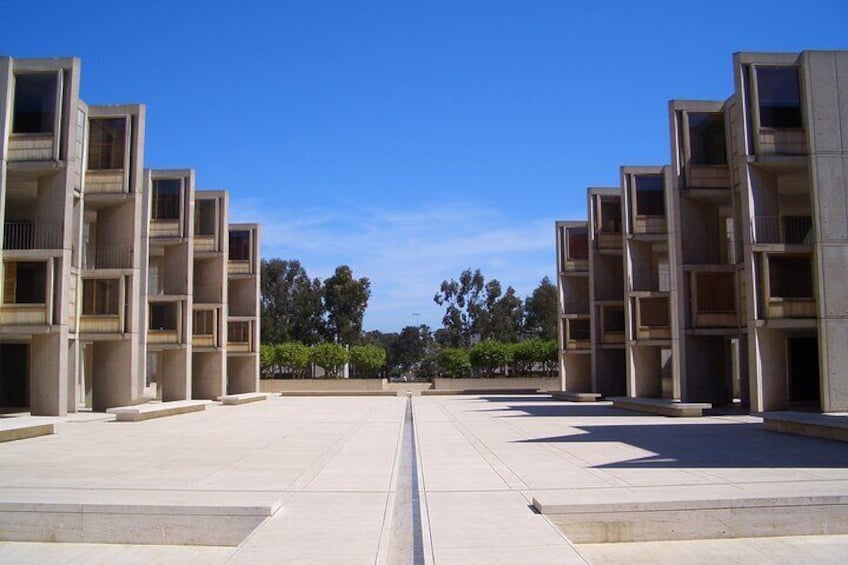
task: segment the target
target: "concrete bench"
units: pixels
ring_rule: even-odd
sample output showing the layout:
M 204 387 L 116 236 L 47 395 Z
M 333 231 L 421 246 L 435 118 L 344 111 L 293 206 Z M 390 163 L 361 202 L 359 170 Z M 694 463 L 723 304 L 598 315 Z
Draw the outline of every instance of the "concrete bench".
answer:
M 848 441 L 848 413 L 839 413 L 829 414 L 782 411 L 780 412 L 769 412 L 762 414 L 765 430 L 841 441 Z
M 0 419 L 0 442 L 4 442 L 31 438 L 46 435 L 50 435 L 54 433 L 54 424 L 52 419 L 46 418 L 30 417 L 22 416 Z
M 627 397 L 612 397 L 607 399 L 613 402 L 613 407 L 622 409 L 649 413 L 658 415 L 674 417 L 698 417 L 703 416 L 703 411 L 713 408 L 710 403 L 687 403 L 666 399 L 637 398 Z
M 269 393 L 240 393 L 238 394 L 232 394 L 221 396 L 219 399 L 223 405 L 239 405 L 247 403 L 267 400 Z
M 117 421 L 139 421 L 170 416 L 180 414 L 205 410 L 207 405 L 212 402 L 209 400 L 185 400 L 183 401 L 169 401 L 158 403 L 150 403 L 131 406 L 117 407 L 108 409 L 107 413 L 116 415 Z
M 553 400 L 557 400 L 575 402 L 596 402 L 601 399 L 602 395 L 598 393 L 577 392 L 565 391 L 556 391 L 551 393 Z

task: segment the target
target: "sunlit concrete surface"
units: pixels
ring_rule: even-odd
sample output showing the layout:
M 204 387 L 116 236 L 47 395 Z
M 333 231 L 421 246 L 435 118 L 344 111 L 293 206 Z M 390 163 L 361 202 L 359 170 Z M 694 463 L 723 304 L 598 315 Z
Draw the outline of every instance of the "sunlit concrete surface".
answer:
M 848 493 L 848 444 L 767 432 L 758 418 L 739 416 L 667 418 L 618 410 L 602 404 L 565 403 L 541 396 L 465 396 L 411 397 L 416 458 L 403 457 L 406 397 L 276 397 L 240 406 L 210 405 L 206 411 L 141 422 L 117 422 L 105 414 L 81 414 L 56 422 L 56 434 L 0 444 L 0 531 L 19 537 L 0 544 L 0 562 L 57 563 L 391 563 L 409 540 L 417 540 L 423 551 L 409 550 L 409 563 L 594 563 L 637 562 L 671 563 L 699 550 L 714 561 L 731 562 L 744 555 L 774 555 L 775 562 L 827 562 L 831 555 L 847 555 L 846 535 L 761 538 L 746 545 L 733 540 L 587 544 L 573 545 L 551 519 L 530 506 L 535 498 L 552 505 L 568 502 L 607 504 L 641 497 L 668 498 L 693 489 L 706 498 L 718 492 L 757 492 L 777 499 L 802 492 L 838 495 Z M 395 533 L 411 524 L 420 531 L 400 542 Z M 405 514 L 419 508 L 417 520 Z

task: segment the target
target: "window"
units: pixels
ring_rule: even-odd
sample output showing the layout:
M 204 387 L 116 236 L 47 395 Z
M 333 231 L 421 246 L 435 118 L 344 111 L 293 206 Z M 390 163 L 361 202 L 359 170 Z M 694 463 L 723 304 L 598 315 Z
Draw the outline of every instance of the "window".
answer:
M 55 128 L 55 117 L 57 97 L 57 75 L 52 73 L 43 73 L 39 74 L 20 74 L 15 76 L 15 94 L 13 124 L 13 133 L 53 133 Z
M 588 236 L 586 228 L 569 228 L 566 230 L 568 239 L 568 259 L 573 260 L 588 260 Z
M 625 326 L 625 322 L 624 309 L 616 307 L 608 307 L 603 310 L 603 329 L 605 333 L 620 333 L 624 332 Z
M 215 221 L 216 201 L 211 199 L 204 199 L 200 200 L 196 200 L 195 207 L 195 235 L 202 236 L 213 236 L 215 233 Z
M 229 260 L 242 261 L 250 261 L 250 231 L 229 231 Z
M 770 293 L 772 297 L 813 299 L 812 273 L 812 264 L 810 256 L 781 256 L 769 256 L 769 275 Z
M 635 186 L 636 214 L 642 216 L 665 216 L 664 199 L 664 181 L 662 175 L 639 175 L 635 177 Z
M 214 335 L 215 319 L 214 310 L 199 310 L 193 312 L 193 334 L 198 336 L 202 335 L 205 336 Z
M 654 297 L 652 298 L 640 298 L 640 325 L 644 327 L 669 327 L 669 304 L 667 298 Z
M 568 327 L 569 331 L 568 338 L 570 340 L 590 340 L 590 321 L 583 319 L 572 319 L 568 321 Z
M 4 281 L 4 304 L 46 304 L 46 262 L 6 262 L 5 266 Z
M 163 303 L 161 304 L 150 304 L 150 322 L 149 329 L 159 331 L 177 331 L 177 304 Z
M 180 206 L 181 184 L 180 179 L 153 180 L 152 209 L 152 218 L 155 220 L 179 220 L 180 216 Z
M 117 316 L 119 307 L 119 279 L 90 279 L 83 281 L 83 315 L 102 316 Z
M 723 165 L 727 163 L 726 155 L 724 115 L 720 113 L 689 113 L 688 118 L 690 149 L 690 163 L 694 165 Z
M 621 233 L 621 212 L 620 203 L 616 201 L 605 201 L 601 200 L 601 214 L 600 229 L 599 231 L 607 233 Z
M 249 322 L 228 322 L 228 342 L 233 343 L 249 343 L 250 329 Z
M 776 128 L 803 128 L 800 102 L 800 93 L 798 72 L 796 67 L 756 67 L 756 73 L 760 120 L 761 127 Z
M 734 277 L 732 273 L 699 273 L 697 276 L 697 306 L 699 311 L 704 312 L 731 312 L 735 311 L 735 290 Z
M 124 167 L 126 127 L 126 120 L 122 118 L 99 118 L 90 120 L 88 168 L 92 170 L 118 170 Z

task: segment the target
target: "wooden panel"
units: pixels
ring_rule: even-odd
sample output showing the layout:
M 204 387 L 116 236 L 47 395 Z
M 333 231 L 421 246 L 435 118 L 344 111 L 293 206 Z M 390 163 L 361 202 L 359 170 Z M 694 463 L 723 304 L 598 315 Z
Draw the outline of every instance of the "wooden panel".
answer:
M 155 344 L 164 344 L 179 343 L 178 333 L 175 331 L 149 330 L 148 333 L 148 343 Z
M 759 138 L 759 152 L 762 154 L 777 154 L 800 155 L 807 154 L 807 143 L 806 132 L 803 130 L 782 130 L 766 128 L 761 128 Z
M 604 332 L 601 336 L 601 343 L 606 344 L 623 344 L 625 341 L 625 337 L 624 332 Z
M 768 305 L 768 318 L 772 319 L 789 318 L 816 318 L 816 301 L 811 299 L 807 300 L 800 299 L 796 300 L 780 299 L 770 299 Z
M 712 312 L 704 313 L 696 312 L 694 318 L 694 326 L 697 328 L 727 328 L 736 327 L 736 312 Z
M 589 340 L 568 340 L 566 343 L 566 349 L 571 350 L 580 350 L 589 349 L 591 345 Z
M 647 327 L 641 326 L 637 329 L 637 339 L 669 339 L 671 336 L 670 328 Z
M 657 216 L 636 216 L 633 228 L 635 233 L 666 233 L 666 221 L 665 217 Z
M 194 248 L 196 252 L 202 252 L 217 251 L 215 243 L 215 236 L 195 236 L 194 241 Z
M 622 247 L 622 233 L 597 233 L 597 243 L 599 248 L 606 249 L 618 249 Z
M 200 347 L 215 347 L 215 335 L 194 335 L 192 339 L 193 346 Z
M 251 351 L 249 343 L 237 343 L 229 342 L 227 345 L 227 350 L 230 352 L 249 352 Z
M 152 220 L 150 223 L 150 228 L 149 232 L 151 237 L 180 237 L 180 225 L 178 220 Z
M 46 305 L 4 305 L 0 310 L 0 325 L 44 325 L 47 321 Z
M 577 271 L 588 271 L 589 266 L 588 264 L 588 260 L 569 260 L 565 263 L 564 270 L 568 272 Z
M 731 184 L 729 167 L 723 165 L 719 166 L 709 166 L 689 165 L 687 168 L 687 187 L 729 189 Z
M 114 171 L 108 170 L 106 171 L 88 171 L 86 174 L 86 181 L 85 191 L 87 194 L 102 193 L 119 193 L 126 192 L 124 180 L 124 171 L 120 170 Z
M 40 134 L 12 135 L 9 140 L 8 153 L 8 161 L 46 161 L 53 160 L 54 155 L 53 142 L 54 137 L 52 133 Z
M 119 316 L 82 316 L 80 319 L 80 331 L 83 333 L 121 333 L 121 321 Z
M 228 273 L 233 274 L 249 274 L 251 273 L 249 261 L 228 261 Z

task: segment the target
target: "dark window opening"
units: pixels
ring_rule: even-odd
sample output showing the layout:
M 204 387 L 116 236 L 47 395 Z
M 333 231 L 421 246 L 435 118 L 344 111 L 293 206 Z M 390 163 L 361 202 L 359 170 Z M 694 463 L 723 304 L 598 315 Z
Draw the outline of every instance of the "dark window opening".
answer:
M 657 298 L 642 298 L 640 302 L 640 325 L 646 327 L 669 327 L 669 307 L 667 298 Z
M 150 322 L 149 329 L 161 331 L 177 331 L 177 308 L 175 304 L 150 304 Z
M 603 329 L 605 333 L 623 333 L 625 329 L 625 323 L 624 308 L 608 308 L 603 309 Z
M 230 322 L 228 325 L 228 342 L 233 343 L 249 343 L 250 328 L 248 322 Z
M 690 148 L 690 162 L 694 165 L 723 165 L 727 163 L 726 153 L 724 116 L 720 113 L 689 113 L 688 117 Z
M 193 335 L 204 336 L 214 335 L 215 318 L 213 310 L 201 310 L 193 312 Z
M 771 297 L 813 299 L 812 271 L 812 262 L 810 256 L 770 256 L 769 261 L 769 281 Z
M 204 236 L 211 236 L 215 234 L 215 201 L 210 199 L 204 199 L 202 200 L 196 200 L 195 207 L 195 235 Z
M 775 128 L 803 128 L 800 100 L 800 92 L 798 72 L 797 67 L 756 67 L 757 86 L 759 101 L 760 125 L 764 127 Z
M 573 260 L 588 260 L 588 234 L 586 228 L 569 228 L 566 230 L 568 245 L 568 259 Z
M 664 181 L 662 175 L 640 175 L 635 177 L 636 207 L 636 214 L 640 216 L 665 216 L 664 197 Z
M 619 202 L 601 202 L 601 214 L 600 229 L 599 231 L 607 233 L 621 233 L 621 207 Z
M 99 118 L 90 120 L 88 169 L 93 170 L 118 170 L 124 168 L 126 125 L 126 120 L 122 118 Z
M 107 315 L 114 316 L 118 315 L 119 305 L 119 281 L 116 279 L 91 279 L 83 281 L 83 315 Z
M 244 261 L 250 260 L 250 231 L 229 231 L 229 260 Z
M 15 76 L 15 96 L 13 122 L 13 133 L 53 133 L 55 128 L 55 119 L 57 96 L 57 74 L 21 74 Z
M 152 209 L 152 218 L 155 220 L 179 220 L 180 214 L 180 204 L 181 182 L 179 179 L 169 179 L 165 180 L 153 180 Z
M 569 336 L 569 340 L 590 340 L 590 321 L 583 319 L 573 319 L 568 321 Z
M 4 304 L 46 304 L 46 262 L 7 262 L 5 266 L 4 283 Z
M 727 273 L 702 273 L 697 275 L 697 301 L 698 311 L 703 312 L 730 312 L 735 311 L 735 292 L 734 275 Z

